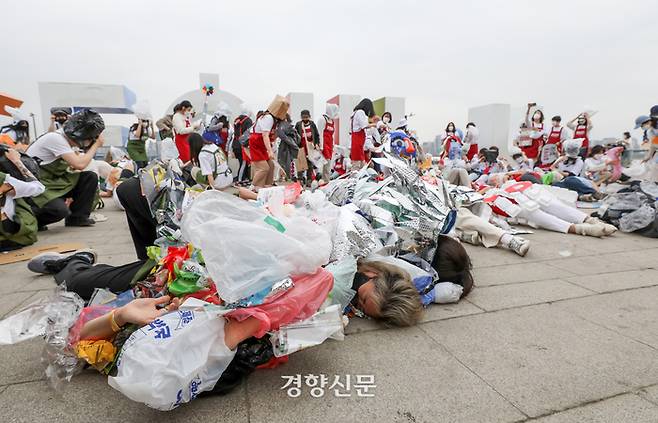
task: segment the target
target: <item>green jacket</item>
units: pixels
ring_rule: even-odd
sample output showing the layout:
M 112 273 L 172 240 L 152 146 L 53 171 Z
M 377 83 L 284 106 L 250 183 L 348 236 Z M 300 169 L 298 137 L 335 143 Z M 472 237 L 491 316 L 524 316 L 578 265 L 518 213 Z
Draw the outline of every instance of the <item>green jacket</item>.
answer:
M 37 241 L 37 234 L 38 224 L 30 206 L 25 200 L 20 198 L 13 200 L 15 204 L 15 215 L 13 221 L 19 224 L 20 226 L 19 230 L 14 234 L 5 232 L 2 225 L 0 223 L 0 240 L 7 240 L 12 241 L 21 245 L 26 246 L 33 244 Z M 3 183 L 6 175 L 0 171 L 0 185 Z

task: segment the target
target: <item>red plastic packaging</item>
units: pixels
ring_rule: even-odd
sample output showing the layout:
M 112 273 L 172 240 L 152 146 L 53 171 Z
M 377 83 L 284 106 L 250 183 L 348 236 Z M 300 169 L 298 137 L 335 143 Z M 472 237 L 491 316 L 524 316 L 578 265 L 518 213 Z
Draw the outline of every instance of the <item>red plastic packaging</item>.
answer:
M 83 308 L 76 322 L 69 330 L 68 344 L 72 346 L 76 344 L 80 339 L 80 332 L 85 323 L 94 319 L 102 316 L 110 312 L 114 307 L 103 305 L 97 305 L 93 306 L 90 306 Z M 104 338 L 91 338 L 88 340 L 98 340 Z
M 284 204 L 290 204 L 294 203 L 298 199 L 301 194 L 302 190 L 302 186 L 299 182 L 295 182 L 295 183 L 287 185 L 284 190 Z
M 294 286 L 271 303 L 263 304 L 253 307 L 236 309 L 225 316 L 240 321 L 253 317 L 261 322 L 258 331 L 254 336 L 259 338 L 269 331 L 278 330 L 281 325 L 305 319 L 313 315 L 320 307 L 333 287 L 333 274 L 322 268 L 318 268 L 315 273 L 302 275 L 291 276 Z

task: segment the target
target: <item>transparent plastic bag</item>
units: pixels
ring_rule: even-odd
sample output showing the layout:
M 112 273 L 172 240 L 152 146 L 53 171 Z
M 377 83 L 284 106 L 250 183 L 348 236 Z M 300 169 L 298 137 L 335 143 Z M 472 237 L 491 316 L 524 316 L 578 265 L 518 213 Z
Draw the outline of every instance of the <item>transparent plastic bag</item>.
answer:
M 306 348 L 322 344 L 326 339 L 330 338 L 343 341 L 344 340 L 342 310 L 339 305 L 334 304 L 316 313 L 309 318 L 302 321 L 281 326 L 279 330 L 273 333 L 270 338 L 273 348 L 275 357 L 279 357 L 288 355 Z
M 333 288 L 329 294 L 329 298 L 332 304 L 337 304 L 341 306 L 341 310 L 344 310 L 356 294 L 356 292 L 352 288 L 354 277 L 357 271 L 357 260 L 353 257 L 346 257 L 345 259 L 333 262 L 325 266 L 325 270 L 333 274 L 334 280 Z
M 633 232 L 644 228 L 653 223 L 656 218 L 656 210 L 652 207 L 646 204 L 636 210 L 622 216 L 619 220 L 619 227 L 622 232 Z
M 60 389 L 64 381 L 68 381 L 83 368 L 83 362 L 79 360 L 68 344 L 69 329 L 75 322 L 84 305 L 84 301 L 75 293 L 66 291 L 64 285 L 59 285 L 51 296 L 40 299 L 28 305 L 17 313 L 0 322 L 0 345 L 13 344 L 38 337 L 43 336 L 46 342 L 42 357 L 42 361 L 46 366 L 45 372 L 50 385 L 56 390 Z
M 305 217 L 299 216 L 276 219 L 253 204 L 226 193 L 218 191 L 206 191 L 198 197 L 183 218 L 181 227 L 183 236 L 202 252 L 208 272 L 215 283 L 220 297 L 230 303 L 252 295 L 291 275 L 310 273 L 328 262 L 331 249 L 331 240 L 326 231 Z
M 117 375 L 108 378 L 108 384 L 132 400 L 143 403 L 150 407 L 163 411 L 170 410 L 194 399 L 199 393 L 212 389 L 235 355 L 224 343 L 224 328 L 225 320 L 210 308 L 203 307 L 208 303 L 194 299 L 188 299 L 180 309 L 158 318 L 154 322 L 135 331 L 125 343 L 117 361 Z

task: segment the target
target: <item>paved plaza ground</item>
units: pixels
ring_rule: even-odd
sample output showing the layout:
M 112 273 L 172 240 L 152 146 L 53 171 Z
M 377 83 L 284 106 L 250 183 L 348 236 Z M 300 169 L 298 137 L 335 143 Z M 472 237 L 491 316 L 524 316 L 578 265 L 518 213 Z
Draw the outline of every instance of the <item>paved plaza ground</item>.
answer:
M 0 422 L 178 422 L 498 422 L 533 421 L 542 422 L 658 422 L 658 240 L 620 233 L 607 240 L 539 231 L 529 236 L 533 244 L 525 259 L 503 250 L 467 246 L 473 261 L 477 287 L 468 298 L 455 305 L 429 307 L 422 324 L 408 329 L 384 329 L 368 321 L 351 321 L 344 342 L 331 341 L 291 356 L 289 363 L 272 370 L 259 370 L 228 396 L 200 399 L 167 413 L 155 411 L 122 396 L 107 384 L 106 378 L 91 369 L 76 377 L 59 398 L 46 384 L 40 358 L 44 342 L 40 339 L 0 349 Z M 98 250 L 100 263 L 122 264 L 136 259 L 123 214 L 110 204 L 103 212 L 110 219 L 91 228 L 65 228 L 58 224 L 40 235 L 40 244 L 81 241 Z M 29 274 L 25 262 L 0 266 L 0 318 L 47 293 L 55 287 L 52 277 Z M 312 398 L 307 387 L 297 399 L 288 397 L 282 376 L 296 374 L 337 376 L 374 375 L 376 387 L 372 398 L 360 397 L 354 388 L 346 398 L 336 398 L 331 390 L 319 398 Z

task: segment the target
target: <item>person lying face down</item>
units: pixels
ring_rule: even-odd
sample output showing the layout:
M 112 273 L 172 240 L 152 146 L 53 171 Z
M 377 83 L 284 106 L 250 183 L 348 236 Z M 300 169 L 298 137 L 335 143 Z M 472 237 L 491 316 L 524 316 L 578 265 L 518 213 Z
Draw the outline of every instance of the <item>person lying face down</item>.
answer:
M 423 308 L 419 293 L 414 284 L 409 273 L 403 268 L 386 261 L 363 259 L 359 261 L 352 288 L 357 294 L 352 301 L 352 304 L 369 316 L 389 326 L 411 326 L 417 324 L 422 316 Z M 448 236 L 440 235 L 437 240 L 437 246 L 431 266 L 439 275 L 438 282 L 451 282 L 463 287 L 461 298 L 465 297 L 471 291 L 473 286 L 472 267 L 470 258 L 460 242 Z
M 369 316 L 389 326 L 411 326 L 416 324 L 420 319 L 423 309 L 418 292 L 414 286 L 409 273 L 397 266 L 381 261 L 374 261 L 362 260 L 358 262 L 357 270 L 352 287 L 357 293 L 353 299 L 352 304 Z

